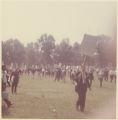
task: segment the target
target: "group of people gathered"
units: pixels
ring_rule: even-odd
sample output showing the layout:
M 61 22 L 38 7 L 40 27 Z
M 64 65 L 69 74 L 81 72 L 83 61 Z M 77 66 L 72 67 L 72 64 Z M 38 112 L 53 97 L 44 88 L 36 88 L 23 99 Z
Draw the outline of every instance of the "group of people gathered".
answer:
M 19 80 L 19 74 L 20 72 L 18 68 L 12 70 L 12 71 L 8 69 L 7 69 L 6 65 L 2 65 L 2 101 L 6 103 L 9 108 L 13 103 L 11 103 L 11 101 L 9 99 L 9 95 L 6 89 L 8 86 L 12 88 L 11 89 L 12 94 L 16 93 L 17 92 L 17 88 Z
M 88 87 L 91 91 L 92 82 L 95 78 L 95 74 L 97 75 L 100 85 L 101 88 L 103 85 L 103 80 L 108 81 L 109 76 L 110 78 L 110 82 L 115 81 L 114 83 L 116 83 L 116 73 L 115 69 L 106 67 L 102 68 L 98 68 L 91 66 L 86 66 L 85 63 L 86 60 L 84 60 L 83 64 L 80 66 L 65 66 L 59 65 L 51 67 L 47 67 L 35 66 L 35 65 L 27 67 L 15 67 L 10 68 L 9 66 L 3 65 L 2 66 L 2 100 L 6 103 L 9 108 L 12 104 L 9 99 L 7 90 L 6 89 L 7 87 L 11 87 L 11 92 L 12 94 L 17 93 L 17 88 L 19 81 L 19 76 L 23 74 L 28 74 L 26 75 L 32 74 L 34 80 L 34 77 L 37 72 L 39 76 L 39 79 L 43 79 L 42 78 L 47 76 L 49 77 L 52 77 L 54 80 L 55 81 L 59 82 L 60 81 L 66 82 L 66 76 L 68 76 L 72 82 L 73 83 L 75 84 L 75 91 L 76 91 L 78 95 L 78 99 L 76 103 L 76 107 L 77 111 L 80 105 L 80 109 L 83 113 L 85 107 L 86 93 Z

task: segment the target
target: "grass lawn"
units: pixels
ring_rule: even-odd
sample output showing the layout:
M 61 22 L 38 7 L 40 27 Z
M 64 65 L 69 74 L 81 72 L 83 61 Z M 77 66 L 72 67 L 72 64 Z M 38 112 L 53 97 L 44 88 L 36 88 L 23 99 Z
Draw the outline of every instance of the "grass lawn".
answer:
M 54 82 L 54 78 L 50 77 L 48 77 L 40 79 L 38 75 L 36 74 L 33 80 L 32 75 L 28 75 L 24 74 L 20 77 L 19 85 L 18 86 L 18 90 L 17 94 L 11 94 L 11 88 L 6 88 L 9 92 L 9 96 L 10 100 L 14 103 L 10 108 L 6 109 L 7 108 L 4 109 L 2 117 L 5 118 L 35 118 L 56 119 L 70 119 L 95 118 L 114 118 L 115 120 L 116 94 L 116 87 L 115 82 L 111 83 L 109 79 L 109 82 L 103 81 L 103 86 L 101 89 L 99 86 L 99 81 L 95 74 L 95 79 L 93 82 L 91 91 L 90 92 L 88 88 L 86 99 L 86 101 L 85 112 L 83 113 L 75 109 L 75 105 L 78 97 L 76 92 L 74 86 L 68 77 L 66 77 L 66 84 L 62 81 L 58 82 Z

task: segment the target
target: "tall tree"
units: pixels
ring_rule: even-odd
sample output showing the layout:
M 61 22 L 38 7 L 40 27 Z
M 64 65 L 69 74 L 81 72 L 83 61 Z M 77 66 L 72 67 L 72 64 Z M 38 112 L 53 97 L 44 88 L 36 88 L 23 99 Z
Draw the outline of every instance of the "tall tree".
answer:
M 2 60 L 3 60 L 5 64 L 9 64 L 14 63 L 15 64 L 16 63 L 20 65 L 23 61 L 24 63 L 25 53 L 25 52 L 23 44 L 20 43 L 19 40 L 15 39 L 16 40 L 12 39 L 10 39 L 4 42 L 2 42 Z
M 73 46 L 69 45 L 69 39 L 63 39 L 61 43 L 60 44 L 56 46 L 55 53 L 56 54 L 55 58 L 57 62 L 57 63 L 61 63 L 66 65 L 70 65 L 72 62 L 73 52 L 72 51 L 72 47 Z
M 74 65 L 78 65 L 81 64 L 81 60 L 82 62 L 81 58 L 80 49 L 81 51 L 80 46 L 80 44 L 76 43 L 78 42 L 75 42 L 72 48 L 73 54 L 72 62 Z
M 42 61 L 44 65 L 48 64 L 52 64 L 53 62 L 53 52 L 55 48 L 55 40 L 53 36 L 51 35 L 43 34 L 42 36 L 41 34 L 40 40 L 39 38 L 38 43 L 40 47 L 42 57 L 43 61 Z

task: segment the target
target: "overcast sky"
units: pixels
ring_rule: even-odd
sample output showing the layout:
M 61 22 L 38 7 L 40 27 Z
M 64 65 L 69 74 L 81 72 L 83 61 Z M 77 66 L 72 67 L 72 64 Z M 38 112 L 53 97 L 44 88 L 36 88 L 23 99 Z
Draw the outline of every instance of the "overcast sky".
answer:
M 107 35 L 111 37 L 113 36 L 114 28 L 116 20 L 116 3 L 114 2 L 83 2 L 77 1 L 71 2 L 73 1 L 65 2 L 60 1 L 52 2 L 38 2 L 31 0 L 33 1 L 26 2 L 28 1 L 14 2 L 3 2 L 2 7 L 2 40 L 6 40 L 10 38 L 16 38 L 26 45 L 29 42 L 34 42 L 39 38 L 41 34 L 47 33 L 48 34 L 52 34 L 56 40 L 56 43 L 60 43 L 60 41 L 64 38 L 68 38 L 70 39 L 70 43 L 72 44 L 76 41 L 79 43 L 81 43 L 84 34 L 98 35 L 103 34 Z

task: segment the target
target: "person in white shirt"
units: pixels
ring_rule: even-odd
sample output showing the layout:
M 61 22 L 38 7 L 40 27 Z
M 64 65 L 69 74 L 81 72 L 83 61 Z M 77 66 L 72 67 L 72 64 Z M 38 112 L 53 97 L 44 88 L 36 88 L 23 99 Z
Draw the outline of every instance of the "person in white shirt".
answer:
M 100 82 L 100 87 L 102 87 L 103 80 L 104 76 L 103 70 L 101 69 L 98 74 L 98 78 Z

